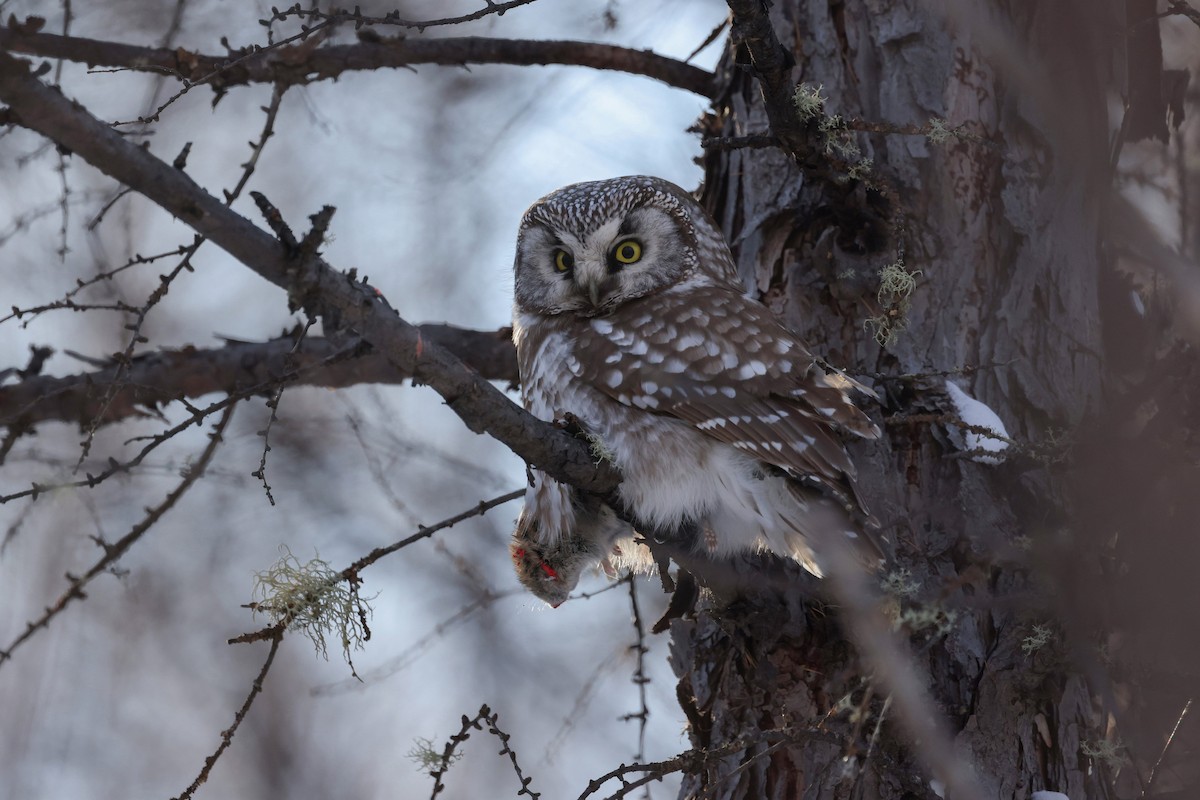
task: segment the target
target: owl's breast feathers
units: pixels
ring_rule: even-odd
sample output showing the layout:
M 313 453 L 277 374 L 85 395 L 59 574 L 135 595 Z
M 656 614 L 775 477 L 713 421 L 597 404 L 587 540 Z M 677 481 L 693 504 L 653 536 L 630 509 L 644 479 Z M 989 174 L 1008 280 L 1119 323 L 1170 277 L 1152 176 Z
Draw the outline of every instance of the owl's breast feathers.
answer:
M 532 378 L 544 381 L 545 369 L 563 370 L 622 405 L 682 420 L 712 438 L 795 475 L 811 477 L 842 495 L 848 495 L 868 514 L 854 487 L 856 471 L 835 431 L 840 429 L 868 439 L 878 437 L 879 430 L 848 396 L 853 382 L 838 373 L 828 374 L 817 364 L 809 350 L 774 317 L 770 310 L 729 288 L 718 286 L 680 287 L 627 303 L 606 316 L 588 319 L 569 316 L 538 319 L 543 335 L 518 339 L 523 380 L 532 359 L 554 360 L 554 366 L 543 363 Z M 570 347 L 540 347 L 549 332 L 562 335 L 550 337 Z

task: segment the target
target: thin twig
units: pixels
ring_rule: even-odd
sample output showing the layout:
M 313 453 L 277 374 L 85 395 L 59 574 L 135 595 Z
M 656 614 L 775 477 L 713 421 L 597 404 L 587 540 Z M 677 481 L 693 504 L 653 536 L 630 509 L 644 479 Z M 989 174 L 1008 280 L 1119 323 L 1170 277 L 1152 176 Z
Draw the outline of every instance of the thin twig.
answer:
M 273 634 L 269 638 L 271 645 L 264 663 L 252 684 L 249 692 L 242 705 L 235 714 L 234 720 L 231 726 L 222 732 L 220 745 L 206 760 L 200 772 L 190 785 L 173 800 L 189 800 L 197 789 L 206 782 L 213 767 L 224 752 L 231 744 L 233 737 L 246 717 L 256 697 L 261 693 L 265 679 L 270 670 L 284 635 L 284 627 L 281 623 L 273 629 Z
M 580 599 L 584 600 L 591 599 L 597 596 L 616 589 L 622 585 L 624 579 L 612 582 L 600 589 L 589 592 L 581 592 L 570 595 L 569 599 L 573 600 Z M 632 579 L 632 574 L 627 576 L 627 578 Z
M 0 323 L 13 319 L 21 319 L 26 316 L 31 316 L 30 320 L 26 320 L 22 327 L 27 326 L 32 318 L 49 311 L 58 310 L 70 310 L 75 312 L 96 311 L 100 310 L 124 313 L 136 313 L 139 308 L 119 300 L 108 303 L 80 303 L 67 299 L 61 299 L 37 306 L 25 308 L 12 307 L 10 313 L 0 319 Z
M 622 788 L 606 799 L 613 800 L 626 796 L 635 790 L 652 781 L 660 780 L 667 775 L 683 771 L 694 772 L 715 761 L 721 760 L 765 742 L 779 742 L 785 744 L 810 741 L 840 743 L 841 739 L 831 734 L 811 729 L 776 729 L 761 732 L 749 737 L 743 737 L 711 749 L 698 748 L 686 751 L 668 760 L 643 764 L 624 764 L 591 781 L 577 800 L 583 800 L 596 794 L 608 781 L 621 780 Z M 644 773 L 644 777 L 628 783 L 624 777 L 634 773 Z
M 444 748 L 441 757 L 441 768 L 430 772 L 435 781 L 430 800 L 435 799 L 445 788 L 442 778 L 455 760 L 454 755 L 458 746 L 470 738 L 470 730 L 482 730 L 481 720 L 488 723 L 488 732 L 497 737 L 502 743 L 502 748 L 499 754 L 508 756 L 521 785 L 516 795 L 527 795 L 535 800 L 540 797 L 540 793 L 534 791 L 529 788 L 532 778 L 526 778 L 520 766 L 515 752 L 509 745 L 510 735 L 498 728 L 498 714 L 493 713 L 485 703 L 474 718 L 462 717 L 462 724 L 459 732 L 451 736 Z
M 396 552 L 416 542 L 473 517 L 481 516 L 493 508 L 524 496 L 524 489 L 520 489 L 480 503 L 468 510 L 439 522 L 431 526 L 418 526 L 418 532 L 404 539 L 387 546 L 375 549 L 338 573 L 330 582 L 347 581 L 353 588 L 361 584 L 360 572 L 389 554 Z M 229 639 L 230 643 L 240 643 L 260 641 L 270 638 L 272 627 L 248 633 Z
M 193 271 L 191 261 L 206 239 L 200 235 L 186 251 L 183 258 L 170 272 L 160 277 L 160 282 L 141 307 L 136 310 L 134 321 L 125 326 L 131 333 L 128 343 L 121 354 L 114 355 L 118 369 L 117 376 L 103 396 L 97 416 L 87 425 L 79 459 L 75 467 L 76 472 L 89 454 L 94 438 L 108 407 L 120 386 L 123 374 L 131 362 L 135 346 L 148 340 L 140 333 L 150 312 L 166 295 L 172 283 L 184 270 Z M 276 86 L 269 104 L 262 109 L 265 113 L 265 121 L 258 140 L 250 143 L 252 152 L 250 158 L 242 165 L 242 173 L 233 191 L 225 191 L 225 206 L 230 206 L 239 196 L 255 169 L 259 157 L 267 141 L 273 133 L 275 119 L 283 97 L 283 90 Z
M 1147 798 L 1152 788 L 1160 767 L 1175 740 L 1177 734 L 1193 702 L 1193 698 L 1189 698 L 1186 702 L 1171 731 L 1155 763 L 1139 796 L 1141 798 Z
M 393 11 L 383 16 L 364 15 L 356 10 L 352 12 L 342 11 L 326 12 L 316 8 L 303 8 L 297 4 L 283 11 L 274 10 L 270 21 L 282 21 L 292 16 L 326 21 L 353 23 L 356 29 L 366 26 L 377 25 L 413 29 L 420 33 L 429 28 L 451 26 L 478 20 L 491 15 L 502 16 L 510 10 L 535 2 L 537 0 L 508 0 L 508 2 L 496 2 L 492 0 L 484 0 L 485 6 L 473 12 L 459 16 L 425 20 L 414 20 L 401 18 L 398 11 Z
M 27 623 L 26 630 L 21 634 L 5 649 L 0 651 L 0 665 L 11 659 L 13 651 L 39 630 L 44 628 L 73 601 L 85 598 L 84 588 L 98 575 L 108 570 L 160 519 L 165 515 L 204 473 L 222 439 L 223 434 L 232 416 L 234 405 L 230 402 L 209 435 L 209 442 L 194 463 L 185 468 L 182 480 L 158 506 L 147 510 L 146 516 L 126 534 L 115 542 L 110 544 L 97 539 L 105 554 L 81 576 L 66 575 L 70 583 L 67 590 L 35 620 Z
M 688 63 L 712 43 L 716 41 L 730 24 L 731 20 L 727 15 L 684 60 L 684 63 Z
M 71 191 L 67 173 L 68 165 L 68 154 L 57 148 L 56 152 L 57 164 L 57 170 L 60 180 L 60 244 L 58 252 L 60 262 L 65 263 L 66 256 L 69 251 L 68 245 L 69 223 L 69 198 Z M 73 17 L 70 0 L 62 0 L 63 19 L 62 24 L 62 36 L 67 37 L 70 31 L 70 27 Z M 62 58 L 56 60 L 53 84 L 61 88 L 61 79 L 64 62 Z
M 419 660 L 425 652 L 452 630 L 467 623 L 481 611 L 491 606 L 497 601 L 524 594 L 525 590 L 519 587 L 495 593 L 489 590 L 460 608 L 454 613 L 438 622 L 431 630 L 386 662 L 371 670 L 366 671 L 361 680 L 356 678 L 317 686 L 310 691 L 311 696 L 324 697 L 362 689 L 364 685 L 395 676 Z
M 636 667 L 631 680 L 638 688 L 640 707 L 639 712 L 627 714 L 621 717 L 622 722 L 637 719 L 639 723 L 638 750 L 634 757 L 638 762 L 644 758 L 646 730 L 649 716 L 647 701 L 647 685 L 650 681 L 645 672 L 645 656 L 648 650 L 645 644 L 645 630 L 637 599 L 637 583 L 635 575 L 631 572 L 626 579 L 629 587 L 632 621 L 636 638 L 635 642 L 629 649 L 635 651 Z
M 217 392 L 228 394 L 252 386 L 270 387 L 285 374 L 293 384 L 337 388 L 363 384 L 399 384 L 412 376 L 366 345 L 352 347 L 320 337 L 307 337 L 293 354 L 293 340 L 286 336 L 264 342 L 227 341 L 224 347 L 167 349 L 139 354 L 125 372 L 122 384 L 116 391 L 101 422 L 108 424 L 128 417 L 145 415 L 148 409 Z M 118 377 L 114 362 L 73 354 L 81 360 L 102 368 L 95 371 L 66 376 L 39 375 L 0 387 L 0 425 L 12 426 L 20 420 L 30 424 L 53 420 L 85 424 L 98 416 L 97 399 Z M 425 342 L 434 342 L 450 351 L 483 378 L 517 385 L 517 364 L 509 329 L 479 331 L 441 324 L 417 325 Z
M 418 532 L 404 539 L 384 547 L 377 548 L 354 562 L 341 573 L 343 579 L 349 579 L 363 569 L 390 554 L 441 531 L 473 517 L 481 516 L 493 508 L 523 497 L 526 491 L 522 488 L 480 503 L 468 510 L 430 526 L 418 526 Z
M 266 469 L 267 455 L 270 451 L 270 433 L 274 423 L 278 420 L 277 411 L 284 390 L 288 383 L 281 380 L 273 395 L 267 400 L 266 405 L 270 410 L 270 414 L 266 426 L 259 434 L 263 440 L 263 449 L 258 469 L 251 473 L 252 477 L 258 478 L 261 482 L 268 500 L 272 507 L 276 504 L 266 477 Z M 295 336 L 295 343 L 290 353 L 293 357 L 313 324 L 311 318 Z

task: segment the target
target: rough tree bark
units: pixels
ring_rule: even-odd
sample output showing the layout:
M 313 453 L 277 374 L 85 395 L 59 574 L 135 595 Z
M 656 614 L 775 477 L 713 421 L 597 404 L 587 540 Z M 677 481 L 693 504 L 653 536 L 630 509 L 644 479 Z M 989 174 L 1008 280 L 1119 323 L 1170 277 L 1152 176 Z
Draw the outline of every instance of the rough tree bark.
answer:
M 989 13 L 887 0 L 818 3 L 778 0 L 769 11 L 773 28 L 795 61 L 792 80 L 823 86 L 826 114 L 919 127 L 937 117 L 974 135 L 937 145 L 920 136 L 872 133 L 856 135 L 874 175 L 894 186 L 898 208 L 859 181 L 816 179 L 778 149 L 709 149 L 704 200 L 730 238 L 743 278 L 834 364 L 878 378 L 886 436 L 854 451 L 868 495 L 898 552 L 890 602 L 943 623 L 913 634 L 912 649 L 965 758 L 973 762 L 987 798 L 1026 798 L 1039 789 L 1062 791 L 1073 799 L 1105 796 L 1106 771 L 1081 753 L 1081 741 L 1104 739 L 1105 723 L 1078 664 L 1022 648 L 1034 625 L 1047 620 L 1045 585 L 1021 564 L 1020 542 L 1041 553 L 1066 522 L 1069 489 L 1051 463 L 1023 454 L 998 467 L 950 457 L 943 428 L 901 417 L 953 409 L 942 392 L 946 375 L 953 377 L 999 413 L 1019 442 L 1046 442 L 1058 429 L 1073 430 L 1102 407 L 1106 364 L 1100 324 L 1103 269 L 1099 230 L 1110 180 L 1106 95 L 1117 30 L 1114 4 L 1000 2 Z M 875 696 L 833 612 L 784 590 L 727 604 L 712 598 L 695 620 L 673 624 L 673 660 L 694 746 L 709 748 L 789 725 L 823 724 L 848 736 L 848 747 L 813 742 L 772 749 L 761 743 L 687 778 L 681 797 L 744 798 L 934 797 L 931 779 L 889 719 L 868 758 L 884 697 Z M 756 70 L 740 40 L 747 28 L 735 17 L 733 42 L 718 72 L 724 83 L 704 132 L 727 137 L 768 132 L 768 122 Z M 896 342 L 881 348 L 863 321 L 880 313 L 878 273 L 903 247 L 906 269 L 921 273 Z

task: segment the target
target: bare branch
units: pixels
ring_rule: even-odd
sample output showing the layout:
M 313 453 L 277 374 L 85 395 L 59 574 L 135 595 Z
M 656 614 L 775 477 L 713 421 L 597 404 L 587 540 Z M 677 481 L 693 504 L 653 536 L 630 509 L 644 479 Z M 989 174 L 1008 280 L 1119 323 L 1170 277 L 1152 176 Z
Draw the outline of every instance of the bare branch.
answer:
M 285 336 L 265 342 L 228 341 L 224 347 L 163 350 L 135 356 L 99 423 L 103 424 L 150 413 L 151 409 L 182 398 L 194 398 L 214 392 L 229 394 L 260 386 L 273 386 L 290 373 L 294 373 L 293 384 L 338 388 L 367 383 L 398 384 L 412 376 L 366 346 L 347 352 L 347 348 L 324 338 L 306 338 L 293 353 L 294 339 Z M 32 425 L 51 420 L 88 423 L 100 413 L 99 399 L 119 375 L 116 365 L 104 369 L 64 377 L 32 376 L 12 385 L 0 386 L 0 425 Z M 444 347 L 486 379 L 518 383 L 517 365 L 510 329 L 479 331 L 438 324 L 418 325 L 423 340 Z
M 760 732 L 752 737 L 743 737 L 716 748 L 706 750 L 701 748 L 686 751 L 668 760 L 643 764 L 624 764 L 591 781 L 577 800 L 584 800 L 598 793 L 605 784 L 616 779 L 621 783 L 621 789 L 609 796 L 609 800 L 624 797 L 652 781 L 660 780 L 667 775 L 680 771 L 695 772 L 707 764 L 750 749 L 764 743 L 783 744 L 812 741 L 840 743 L 840 737 L 814 729 L 781 729 Z M 770 753 L 773 747 L 768 747 L 765 751 L 750 755 L 748 761 Z M 643 777 L 631 782 L 627 781 L 625 775 L 641 773 Z
M 469 738 L 471 729 L 482 730 L 481 721 L 487 722 L 489 732 L 501 740 L 502 748 L 499 754 L 508 756 L 521 785 L 516 796 L 527 795 L 536 800 L 541 794 L 528 788 L 533 779 L 525 777 L 517 759 L 516 754 L 509 745 L 510 735 L 498 728 L 498 716 L 485 703 L 473 719 L 463 715 L 460 731 L 449 738 L 440 757 L 440 768 L 432 770 L 431 775 L 435 780 L 430 800 L 437 797 L 445 788 L 442 778 L 455 760 L 455 749 Z
M 357 44 L 325 46 L 313 49 L 303 43 L 281 48 L 264 48 L 249 54 L 205 55 L 178 48 L 154 48 L 8 28 L 0 30 L 0 48 L 14 53 L 86 63 L 90 65 L 172 75 L 189 87 L 205 83 L 217 90 L 256 83 L 298 85 L 334 79 L 346 72 L 408 67 L 421 64 L 464 66 L 470 64 L 569 65 L 641 75 L 707 98 L 713 95 L 714 75 L 707 70 L 649 51 L 598 43 L 563 40 L 516 40 L 485 37 L 460 37 L 437 39 L 364 37 Z
M 106 174 L 136 190 L 209 239 L 263 277 L 288 291 L 290 303 L 323 318 L 326 329 L 351 329 L 420 382 L 432 386 L 472 431 L 489 433 L 526 460 L 557 479 L 590 491 L 606 493 L 617 487 L 619 476 L 609 464 L 595 464 L 587 446 L 550 424 L 534 418 L 447 351 L 424 340 L 417 329 L 399 317 L 377 289 L 357 279 L 356 271 L 338 273 L 319 257 L 297 258 L 290 256 L 277 240 L 217 200 L 184 174 L 128 141 L 77 105 L 43 84 L 31 72 L 29 63 L 0 52 L 0 99 L 7 103 L 19 124 L 38 132 L 80 156 Z
M 807 168 L 817 166 L 820 159 L 820 152 L 798 115 L 793 100 L 796 87 L 789 72 L 795 63 L 790 53 L 783 47 L 775 33 L 765 4 L 758 0 L 727 0 L 733 15 L 732 34 L 735 42 L 745 46 L 760 85 L 771 130 L 782 148 Z
M 377 548 L 354 562 L 341 573 L 343 579 L 351 580 L 356 577 L 358 572 L 382 558 L 415 542 L 428 537 L 441 530 L 449 528 L 462 521 L 477 516 L 481 516 L 493 508 L 523 497 L 526 490 L 519 489 L 489 500 L 481 502 L 475 507 L 430 526 L 418 526 L 418 532 L 404 539 L 384 547 Z
M 134 457 L 124 462 L 119 462 L 114 458 L 109 458 L 106 467 L 95 475 L 87 473 L 85 479 L 49 484 L 39 484 L 34 481 L 29 489 L 0 496 L 0 505 L 28 496 L 37 501 L 39 496 L 50 490 L 66 488 L 93 487 L 117 474 L 126 473 L 142 463 L 149 454 L 162 444 L 192 425 L 240 400 L 259 394 L 263 394 L 277 387 L 281 383 L 293 380 L 299 374 L 293 370 L 266 383 L 241 389 L 225 398 L 204 408 L 195 408 L 183 401 L 192 413 L 180 423 L 152 436 L 136 437 L 150 440 Z M 28 425 L 19 417 L 10 430 L 14 432 L 9 438 L 28 430 Z M 327 360 L 332 362 L 340 359 L 343 354 L 335 353 Z

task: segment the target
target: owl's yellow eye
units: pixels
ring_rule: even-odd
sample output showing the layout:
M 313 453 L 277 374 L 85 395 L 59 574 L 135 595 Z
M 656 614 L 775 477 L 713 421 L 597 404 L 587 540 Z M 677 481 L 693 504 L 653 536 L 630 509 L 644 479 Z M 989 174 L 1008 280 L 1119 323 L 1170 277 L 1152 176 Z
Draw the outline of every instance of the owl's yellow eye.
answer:
M 574 264 L 574 260 L 572 255 L 567 251 L 563 249 L 557 249 L 554 254 L 554 265 L 556 270 L 560 273 L 566 273 L 572 271 Z
M 618 263 L 625 264 L 633 264 L 640 260 L 642 256 L 642 249 L 641 244 L 636 240 L 630 239 L 622 242 L 617 245 L 613 252 L 613 256 Z

